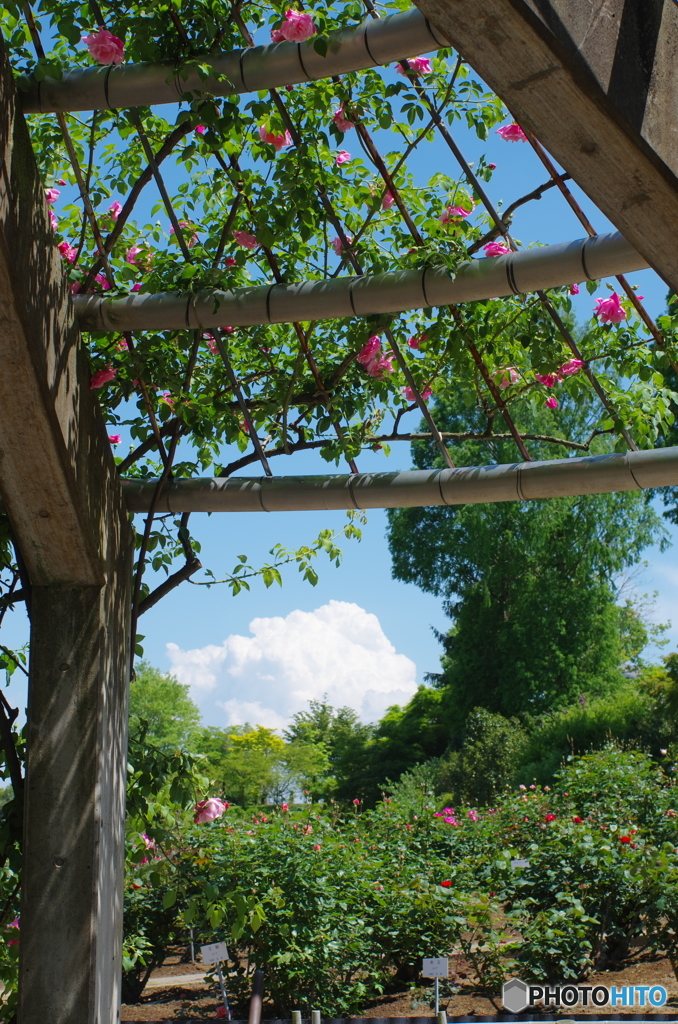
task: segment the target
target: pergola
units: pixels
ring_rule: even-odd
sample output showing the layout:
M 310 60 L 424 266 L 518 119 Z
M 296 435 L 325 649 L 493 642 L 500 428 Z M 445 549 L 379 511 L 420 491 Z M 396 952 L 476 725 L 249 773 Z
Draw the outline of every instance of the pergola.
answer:
M 443 309 L 496 296 L 534 293 L 576 360 L 582 356 L 547 289 L 615 275 L 650 337 L 676 370 L 671 347 L 622 275 L 649 265 L 678 292 L 678 142 L 678 7 L 674 0 L 419 0 L 415 10 L 380 20 L 369 0 L 367 23 L 333 34 L 325 56 L 308 42 L 255 47 L 241 18 L 245 50 L 208 57 L 215 76 L 184 78 L 174 64 L 96 68 L 57 80 L 31 79 L 18 91 L 4 47 L 0 72 L 0 319 L 0 492 L 19 549 L 31 623 L 28 760 L 25 786 L 19 1021 L 23 1024 L 111 1024 L 118 1019 L 121 959 L 127 709 L 131 641 L 139 612 L 141 571 L 133 571 L 134 539 L 127 512 L 188 515 L 191 511 L 361 508 L 534 498 L 678 484 L 678 449 L 639 449 L 627 424 L 614 420 L 626 452 L 589 455 L 585 445 L 562 440 L 578 457 L 542 462 L 531 458 L 494 370 L 469 340 L 467 348 L 481 382 L 522 459 L 511 466 L 454 467 L 448 443 L 426 403 L 421 380 L 386 319 L 379 321 L 413 402 L 424 416 L 446 469 L 417 473 L 359 474 L 353 448 L 345 444 L 350 474 L 308 478 L 272 477 L 271 455 L 287 453 L 285 437 L 277 447 L 259 439 L 252 388 L 247 390 L 225 326 L 290 324 L 330 429 L 343 444 L 347 435 L 331 386 L 322 377 L 306 323 L 352 317 L 383 318 L 400 311 Z M 340 266 L 331 274 L 288 283 L 270 241 L 260 243 L 272 281 L 222 288 L 159 290 L 108 298 L 103 292 L 87 293 L 98 271 L 111 276 L 110 256 L 125 218 L 104 239 L 83 178 L 77 180 L 96 247 L 83 291 L 72 297 L 52 231 L 24 111 L 54 112 L 67 139 L 66 112 L 175 102 L 190 89 L 209 96 L 269 89 L 293 144 L 299 141 L 280 89 L 301 81 L 319 81 L 430 52 L 447 43 L 494 89 L 520 123 L 550 178 L 580 219 L 586 238 L 559 246 L 517 251 L 506 221 L 492 205 L 481 180 L 465 160 L 413 63 L 402 69 L 488 216 L 488 232 L 478 243 L 504 238 L 505 254 L 450 269 L 435 263 L 367 273 L 328 192 L 319 185 L 319 202 L 336 237 Z M 220 359 L 233 406 L 243 418 L 252 448 L 235 469 L 260 462 L 263 476 L 173 477 L 171 457 L 180 436 L 175 419 L 159 420 L 142 382 L 151 425 L 143 446 L 162 455 L 162 475 L 124 478 L 132 461 L 114 462 L 80 329 L 132 338 L 133 332 L 192 331 L 199 342 L 206 333 Z M 132 113 L 148 163 L 138 181 L 155 180 L 187 265 L 193 254 L 160 173 L 160 163 L 194 126 L 190 121 L 154 153 L 140 115 Z M 369 130 L 359 124 L 356 130 L 416 249 L 426 242 Z M 552 161 L 556 160 L 618 229 L 619 235 L 597 236 Z M 586 359 L 580 361 L 591 390 L 614 418 L 611 397 Z M 201 568 L 187 540 L 184 566 L 169 580 L 172 587 Z M 221 236 L 230 237 L 237 211 L 248 204 L 243 192 Z M 226 171 L 239 170 L 232 155 L 220 158 Z M 27 13 L 35 44 L 41 46 L 33 16 Z M 365 443 L 387 441 L 374 430 Z

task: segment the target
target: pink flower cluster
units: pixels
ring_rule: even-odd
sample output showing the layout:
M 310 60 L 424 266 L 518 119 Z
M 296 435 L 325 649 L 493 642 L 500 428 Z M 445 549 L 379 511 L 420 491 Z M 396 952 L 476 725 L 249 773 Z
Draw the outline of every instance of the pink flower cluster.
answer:
M 565 377 L 571 376 L 579 372 L 584 365 L 583 361 L 577 358 L 572 358 L 562 365 L 557 371 L 547 374 L 541 374 L 535 373 L 535 377 L 537 381 L 548 388 L 552 388 Z
M 442 809 L 442 811 L 433 813 L 435 817 L 443 818 L 446 823 L 457 827 L 459 823 L 454 816 L 455 812 L 453 808 L 446 807 Z
M 109 382 L 115 379 L 118 370 L 110 365 L 97 371 L 91 376 L 90 385 L 90 389 L 96 389 L 102 387 Z
M 334 250 L 337 255 L 341 255 L 344 251 L 344 247 L 341 237 L 340 239 L 338 236 L 333 239 L 331 243 Z M 346 240 L 350 246 L 353 241 L 353 237 L 346 235 Z
M 627 318 L 627 313 L 622 306 L 618 294 L 614 291 L 608 299 L 596 299 L 596 308 L 593 314 L 598 317 L 602 323 L 619 323 L 623 321 Z
M 121 64 L 124 57 L 124 45 L 122 40 L 106 29 L 100 29 L 99 31 L 83 38 L 90 54 L 100 65 Z
M 257 248 L 258 244 L 256 237 L 246 232 L 240 231 L 233 231 L 233 236 L 238 244 L 250 250 Z
M 334 123 L 340 131 L 344 133 L 354 127 L 354 123 L 345 117 L 343 103 L 334 115 L 332 119 Z
M 387 191 L 383 196 L 381 206 L 384 211 L 391 209 L 395 202 L 395 198 L 391 192 Z
M 470 212 L 458 205 L 449 205 L 440 216 L 439 221 L 444 225 L 455 219 L 464 218 L 468 217 Z
M 289 131 L 286 130 L 283 134 L 273 132 L 268 130 L 265 125 L 260 125 L 258 131 L 262 142 L 272 145 L 277 153 L 282 149 L 292 144 L 292 138 Z
M 335 159 L 335 163 L 338 167 L 351 160 L 351 154 L 344 150 L 340 150 L 337 155 Z
M 421 343 L 427 341 L 427 336 L 424 332 L 424 334 L 415 336 L 411 336 L 408 340 L 408 346 L 413 349 L 418 350 L 420 347 Z
M 63 259 L 70 263 L 74 263 L 77 256 L 77 250 L 64 241 L 57 246 L 58 249 Z
M 199 824 L 210 822 L 222 816 L 229 806 L 229 803 L 221 800 L 220 798 L 213 797 L 198 802 L 194 808 L 194 823 Z
M 414 391 L 410 386 L 405 386 L 402 390 L 403 395 L 409 402 L 413 403 L 417 401 L 416 395 Z M 432 396 L 433 392 L 430 387 L 427 387 L 421 391 L 421 397 L 425 402 Z
M 516 122 L 497 129 L 497 134 L 505 141 L 515 142 L 519 141 L 523 142 L 527 142 L 527 136 L 521 127 Z
M 511 366 L 499 370 L 495 375 L 495 380 L 498 376 L 500 378 L 496 382 L 499 388 L 504 389 L 517 382 L 521 379 L 519 373 L 515 367 Z
M 301 42 L 315 35 L 317 31 L 312 18 L 309 14 L 297 11 L 289 8 L 279 29 L 274 29 L 271 33 L 271 38 L 274 43 L 285 41 Z
M 45 191 L 45 195 L 46 201 L 48 205 L 52 205 L 58 198 L 60 194 L 60 190 L 55 188 L 46 188 Z
M 145 269 L 151 265 L 152 261 L 152 255 L 142 247 L 134 245 L 127 250 L 125 257 L 126 262 L 132 265 L 137 265 Z
M 418 74 L 427 74 L 432 72 L 431 64 L 429 58 L 419 57 L 412 57 L 414 58 L 409 58 L 407 62 L 410 70 Z M 403 64 L 397 62 L 396 66 L 396 70 L 399 74 L 406 75 L 406 70 Z
M 497 257 L 511 252 L 511 249 L 503 244 L 498 242 L 492 242 L 482 247 L 487 257 Z
M 189 231 L 192 232 L 186 242 L 188 248 L 192 248 L 198 243 L 199 239 L 198 235 L 195 231 L 193 225 L 187 221 L 183 220 L 178 222 L 178 224 L 185 236 Z M 172 226 L 169 231 L 170 236 L 176 234 L 174 227 Z
M 119 215 L 122 210 L 122 206 L 119 201 L 114 201 L 108 211 L 108 215 L 115 221 L 117 221 Z
M 382 349 L 381 340 L 379 336 L 371 336 L 366 344 L 356 358 L 370 376 L 377 378 L 381 378 L 393 372 L 393 355 L 389 353 L 383 354 Z

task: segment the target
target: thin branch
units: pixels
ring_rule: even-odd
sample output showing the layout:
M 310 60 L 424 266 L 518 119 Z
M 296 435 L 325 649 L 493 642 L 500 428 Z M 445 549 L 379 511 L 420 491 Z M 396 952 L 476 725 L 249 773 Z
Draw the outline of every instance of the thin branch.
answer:
M 18 797 L 23 793 L 24 781 L 18 756 L 14 742 L 14 735 L 12 731 L 12 726 L 19 714 L 18 709 L 11 708 L 6 699 L 4 693 L 0 690 L 0 740 L 5 751 L 7 767 L 10 773 L 10 777 L 15 796 Z
M 202 568 L 202 564 L 195 556 L 192 561 L 188 562 L 180 569 L 171 575 L 161 584 L 145 598 L 140 603 L 138 609 L 138 618 L 142 615 L 183 582 L 188 579 Z

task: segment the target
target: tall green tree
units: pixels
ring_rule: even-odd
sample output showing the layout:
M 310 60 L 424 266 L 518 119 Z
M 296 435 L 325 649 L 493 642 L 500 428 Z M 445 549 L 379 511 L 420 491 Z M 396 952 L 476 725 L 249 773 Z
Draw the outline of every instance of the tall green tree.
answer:
M 615 576 L 638 561 L 644 548 L 664 536 L 660 519 L 644 494 L 633 492 L 533 501 L 395 510 L 389 514 L 389 543 L 393 560 L 393 576 L 442 597 L 453 627 L 440 638 L 443 644 L 442 672 L 430 678 L 443 692 L 441 713 L 451 735 L 459 735 L 470 710 L 477 705 L 509 717 L 520 712 L 538 713 L 570 702 L 583 692 L 602 693 L 620 681 L 620 664 L 638 653 L 638 623 L 632 609 L 618 607 Z M 511 462 L 515 455 L 503 441 L 487 443 L 468 442 L 456 458 L 459 466 Z M 437 402 L 436 417 L 444 430 L 459 431 L 467 427 L 474 414 L 458 404 Z M 547 411 L 525 410 L 521 429 L 544 435 Z M 428 443 L 414 443 L 413 454 L 417 469 L 440 465 Z M 562 448 L 540 441 L 529 445 L 534 458 L 562 457 Z M 585 417 L 587 409 L 570 405 L 559 411 L 564 430 Z
M 130 726 L 132 730 L 138 729 L 141 719 L 148 723 L 147 737 L 154 745 L 162 748 L 187 746 L 196 734 L 201 720 L 200 711 L 189 695 L 189 687 L 181 683 L 172 675 L 164 673 L 144 661 L 138 665 L 135 678 L 130 685 Z
M 358 798 L 363 800 L 375 789 L 373 739 L 374 729 L 372 725 L 362 723 L 357 713 L 349 707 L 335 708 L 324 699 L 320 701 L 311 700 L 307 711 L 299 712 L 292 717 L 292 723 L 284 734 L 291 744 L 308 744 L 322 747 L 327 757 L 327 768 L 324 775 L 308 779 L 311 794 L 316 798 L 334 799 L 348 801 Z

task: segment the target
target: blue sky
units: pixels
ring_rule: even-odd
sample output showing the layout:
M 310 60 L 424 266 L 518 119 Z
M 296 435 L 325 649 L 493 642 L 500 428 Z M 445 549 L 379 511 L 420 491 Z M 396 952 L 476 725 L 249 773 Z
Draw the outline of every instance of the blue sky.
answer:
M 302 581 L 293 567 L 284 573 L 284 585 L 267 590 L 258 582 L 235 598 L 225 586 L 208 589 L 185 584 L 139 620 L 146 657 L 163 671 L 173 668 L 184 682 L 190 682 L 207 724 L 224 725 L 229 721 L 256 720 L 278 727 L 309 698 L 327 694 L 334 704 L 350 703 L 366 718 L 375 717 L 389 702 L 405 700 L 427 673 L 438 669 L 440 648 L 432 630 L 444 630 L 448 624 L 439 600 L 392 579 L 386 536 L 386 513 L 371 511 L 361 542 L 345 541 L 343 565 L 336 569 L 318 557 L 319 582 L 315 589 Z M 322 528 L 342 529 L 344 513 L 308 513 L 195 515 L 191 527 L 202 543 L 201 561 L 219 577 L 233 569 L 237 555 L 246 554 L 254 566 L 264 562 L 276 542 L 292 548 L 312 541 Z M 485 143 L 461 125 L 455 134 L 469 161 L 476 161 L 482 152 L 498 168 L 487 190 L 495 203 L 505 205 L 544 182 L 548 176 L 527 144 L 504 142 L 494 131 Z M 552 243 L 584 236 L 582 227 L 555 188 L 542 199 L 517 211 L 512 232 L 525 246 L 532 242 Z M 667 635 L 678 646 L 678 548 L 677 544 L 662 555 L 656 550 L 647 551 L 648 566 L 635 585 L 642 592 L 658 591 L 655 613 L 657 621 L 674 620 L 677 626 Z M 457 175 L 451 152 L 438 141 L 415 153 L 409 162 L 414 173 L 428 178 L 434 169 Z M 666 287 L 652 270 L 630 275 L 654 316 L 664 311 Z M 391 458 L 369 452 L 358 460 L 360 470 L 409 468 L 408 448 L 395 446 Z M 333 471 L 316 454 L 304 453 L 279 472 L 309 473 Z M 571 187 L 595 226 L 600 232 L 614 228 L 575 186 Z M 19 643 L 26 634 L 25 618 L 17 614 L 4 631 L 5 644 Z M 574 308 L 581 319 L 589 317 L 594 300 L 583 288 Z M 153 186 L 148 186 L 142 220 L 157 199 Z M 12 683 L 16 703 L 24 704 L 23 683 Z M 346 136 L 345 147 L 357 154 L 359 147 Z

